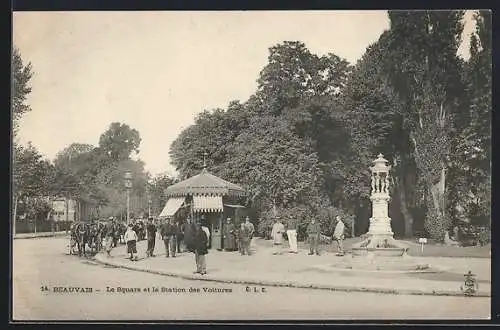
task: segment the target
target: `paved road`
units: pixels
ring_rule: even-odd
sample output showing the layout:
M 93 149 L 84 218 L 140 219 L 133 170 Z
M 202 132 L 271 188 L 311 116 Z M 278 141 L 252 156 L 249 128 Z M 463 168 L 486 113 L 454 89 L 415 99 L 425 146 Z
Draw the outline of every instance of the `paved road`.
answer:
M 145 273 L 106 267 L 89 260 L 67 255 L 67 240 L 60 238 L 41 238 L 30 240 L 15 240 L 13 260 L 13 320 L 173 320 L 200 320 L 204 319 L 221 320 L 262 319 L 437 319 L 487 319 L 490 314 L 490 298 L 414 296 L 391 295 L 364 293 L 350 293 L 288 288 L 265 287 L 266 293 L 247 292 L 247 286 L 198 281 L 191 281 Z M 93 293 L 55 293 L 53 287 L 75 287 L 92 288 Z M 141 292 L 117 293 L 106 293 L 107 288 L 138 288 Z M 166 292 L 152 293 L 152 287 L 176 290 L 185 289 L 187 292 Z M 219 292 L 203 293 L 203 288 L 228 290 L 232 292 Z M 200 293 L 190 293 L 189 288 L 200 289 Z M 142 292 L 143 288 L 150 288 L 150 292 Z M 49 291 L 41 292 L 45 285 Z

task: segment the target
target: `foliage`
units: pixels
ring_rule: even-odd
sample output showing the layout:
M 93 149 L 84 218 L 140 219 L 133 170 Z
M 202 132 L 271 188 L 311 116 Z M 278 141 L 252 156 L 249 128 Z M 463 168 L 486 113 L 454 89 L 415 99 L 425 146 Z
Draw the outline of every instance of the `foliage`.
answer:
M 25 147 L 18 145 L 14 145 L 13 156 L 13 195 L 22 196 L 42 196 L 49 192 L 50 186 L 51 167 L 49 161 L 43 160 L 41 155 L 31 143 L 30 143 Z
M 114 161 L 125 160 L 130 157 L 132 152 L 139 153 L 139 147 L 141 139 L 138 131 L 130 128 L 127 124 L 122 124 L 115 122 L 110 125 L 107 131 L 100 136 L 99 145 L 103 152 L 110 156 Z
M 470 99 L 468 119 L 465 126 L 455 140 L 454 149 L 452 160 L 454 180 L 454 188 L 450 207 L 451 211 L 456 213 L 457 208 L 464 211 L 461 216 L 472 223 L 479 225 L 489 226 L 491 213 L 491 124 L 492 102 L 492 64 L 491 31 L 491 11 L 480 11 L 475 14 L 476 30 L 471 37 L 471 57 L 464 69 L 467 83 L 467 94 Z
M 389 53 L 387 57 L 387 69 L 391 82 L 403 104 L 403 127 L 408 131 L 418 171 L 419 186 L 425 187 L 425 195 L 427 209 L 426 228 L 434 239 L 442 239 L 449 223 L 444 207 L 445 183 L 443 173 L 446 169 L 451 151 L 451 137 L 456 117 L 464 110 L 459 98 L 464 92 L 461 71 L 462 65 L 457 53 L 463 28 L 463 11 L 449 11 L 390 11 L 391 28 L 389 42 Z
M 171 185 L 175 183 L 175 179 L 167 174 L 160 174 L 152 178 L 148 183 L 148 195 L 151 201 L 152 213 L 154 215 L 158 215 L 162 210 L 168 198 L 165 195 L 165 189 Z
M 12 52 L 11 75 L 12 79 L 11 90 L 12 114 L 14 134 L 17 132 L 18 126 L 18 122 L 22 115 L 32 110 L 28 103 L 26 103 L 28 94 L 31 94 L 31 87 L 29 83 L 33 75 L 31 63 L 24 65 L 20 52 L 15 46 Z

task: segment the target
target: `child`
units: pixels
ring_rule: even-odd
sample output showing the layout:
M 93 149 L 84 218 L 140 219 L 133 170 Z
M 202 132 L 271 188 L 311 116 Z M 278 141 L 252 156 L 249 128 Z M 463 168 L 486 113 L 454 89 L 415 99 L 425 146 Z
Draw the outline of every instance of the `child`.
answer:
M 136 244 L 138 238 L 136 233 L 133 229 L 133 228 L 132 224 L 129 224 L 126 233 L 125 231 L 124 239 L 127 245 L 127 253 L 130 253 L 130 260 L 134 261 L 138 260 Z

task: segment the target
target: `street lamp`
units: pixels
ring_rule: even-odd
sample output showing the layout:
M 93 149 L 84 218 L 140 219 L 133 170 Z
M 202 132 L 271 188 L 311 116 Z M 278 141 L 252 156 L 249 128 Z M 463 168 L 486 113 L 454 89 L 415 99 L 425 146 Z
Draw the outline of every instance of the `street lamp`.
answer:
M 127 225 L 130 221 L 130 193 L 132 186 L 132 174 L 130 171 L 126 171 L 124 175 L 125 185 L 127 193 L 127 215 L 126 219 L 127 221 Z

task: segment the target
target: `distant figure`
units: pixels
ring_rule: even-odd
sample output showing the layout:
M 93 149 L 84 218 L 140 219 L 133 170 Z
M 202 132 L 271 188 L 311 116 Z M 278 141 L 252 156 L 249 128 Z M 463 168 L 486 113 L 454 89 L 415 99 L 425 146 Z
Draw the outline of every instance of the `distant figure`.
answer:
M 234 225 L 232 222 L 231 218 L 228 217 L 226 221 L 226 225 L 224 227 L 224 249 L 227 251 L 234 251 L 236 247 L 235 230 Z
M 134 225 L 130 224 L 129 225 L 126 232 L 125 231 L 124 239 L 127 245 L 127 251 L 130 255 L 130 260 L 134 261 L 138 260 L 136 244 L 137 244 L 137 235 L 135 231 L 133 230 L 133 226 Z
M 147 235 L 147 250 L 146 255 L 152 257 L 154 257 L 154 251 L 156 239 L 156 235 L 157 229 L 154 223 L 153 222 L 152 218 L 150 218 L 146 227 Z
M 297 231 L 298 221 L 294 217 L 290 217 L 288 220 L 287 225 L 287 233 L 288 241 L 290 249 L 289 253 L 298 253 L 297 236 Z
M 197 269 L 194 273 L 198 273 L 202 275 L 206 275 L 206 259 L 205 255 L 208 254 L 209 237 L 206 232 L 198 222 L 194 228 L 194 241 L 193 245 L 195 256 L 195 260 Z
M 345 239 L 344 233 L 345 229 L 345 225 L 341 219 L 339 215 L 337 215 L 336 218 L 337 221 L 333 236 L 333 238 L 337 243 L 337 255 L 344 255 L 343 243 L 344 237 Z
M 273 240 L 274 250 L 273 255 L 282 254 L 283 236 L 283 234 L 285 231 L 284 225 L 281 222 L 281 220 L 278 216 L 275 220 L 275 224 L 273 226 L 271 233 L 271 237 Z
M 176 241 L 176 245 L 177 253 L 181 253 L 181 243 L 183 240 L 183 233 L 184 235 L 183 227 L 183 223 L 182 225 L 180 221 L 178 221 L 175 223 Z
M 309 256 L 310 255 L 314 255 L 312 254 L 320 255 L 318 247 L 319 243 L 320 235 L 320 227 L 319 223 L 316 222 L 314 218 L 313 217 L 307 228 L 307 232 L 310 248 Z
M 458 226 L 455 226 L 453 229 L 453 240 L 457 241 L 458 243 L 459 239 L 459 230 Z
M 105 239 L 105 248 L 108 257 L 111 256 L 110 253 L 112 249 L 114 240 L 114 227 L 113 223 L 109 222 L 106 226 Z

